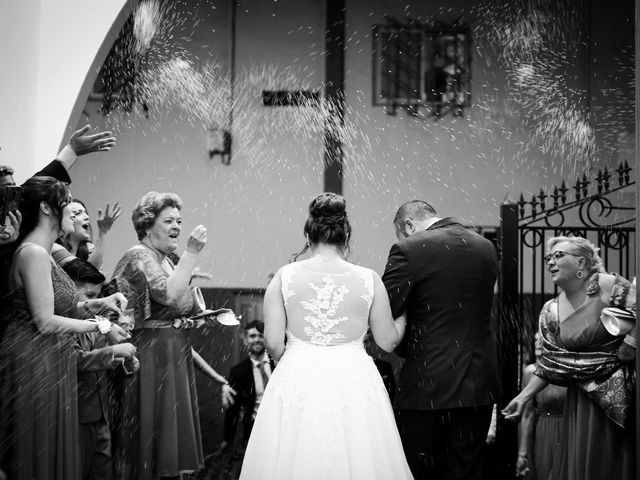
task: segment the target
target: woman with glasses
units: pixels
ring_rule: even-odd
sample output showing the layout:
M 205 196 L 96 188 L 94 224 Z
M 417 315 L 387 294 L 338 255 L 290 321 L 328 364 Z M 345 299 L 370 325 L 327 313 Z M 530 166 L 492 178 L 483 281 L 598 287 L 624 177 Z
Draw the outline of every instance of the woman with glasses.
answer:
M 595 245 L 582 237 L 553 237 L 547 243 L 548 254 L 544 257 L 553 281 L 562 292 L 543 306 L 539 322 L 541 348 L 533 378 L 502 412 L 508 420 L 519 420 L 527 402 L 550 383 L 567 386 L 560 448 L 549 478 L 568 480 L 635 479 L 633 449 L 633 422 L 629 415 L 635 386 L 631 364 L 635 356 L 635 287 L 619 275 L 605 273 Z

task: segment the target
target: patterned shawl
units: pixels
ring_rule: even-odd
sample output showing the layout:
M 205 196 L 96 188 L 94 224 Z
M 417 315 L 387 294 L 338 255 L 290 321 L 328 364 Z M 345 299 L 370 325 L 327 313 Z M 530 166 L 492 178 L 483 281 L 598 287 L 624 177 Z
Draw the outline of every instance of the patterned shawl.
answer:
M 539 323 L 541 342 L 541 352 L 535 374 L 555 384 L 563 385 L 572 384 L 577 386 L 592 400 L 603 409 L 607 417 L 620 427 L 624 428 L 633 398 L 635 385 L 635 372 L 618 360 L 617 350 L 623 340 L 623 336 L 603 338 L 601 343 L 591 346 L 590 351 L 572 351 L 565 348 L 560 339 L 560 325 L 557 313 L 558 298 L 547 301 L 541 312 Z M 635 290 L 626 279 L 616 275 L 616 279 L 610 294 L 610 306 L 628 310 L 635 315 Z M 598 278 L 597 273 L 592 279 L 589 295 L 599 295 Z M 601 321 L 597 318 L 585 319 L 585 324 Z

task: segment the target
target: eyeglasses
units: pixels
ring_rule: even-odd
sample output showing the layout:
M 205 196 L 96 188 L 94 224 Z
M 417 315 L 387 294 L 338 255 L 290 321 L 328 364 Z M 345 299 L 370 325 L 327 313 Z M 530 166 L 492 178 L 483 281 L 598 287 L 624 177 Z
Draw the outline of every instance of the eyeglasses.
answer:
M 545 263 L 549 264 L 553 258 L 554 263 L 555 261 L 556 263 L 558 259 L 562 258 L 566 255 L 570 255 L 576 257 L 580 257 L 581 255 L 576 254 L 559 250 L 548 254 L 543 257 Z

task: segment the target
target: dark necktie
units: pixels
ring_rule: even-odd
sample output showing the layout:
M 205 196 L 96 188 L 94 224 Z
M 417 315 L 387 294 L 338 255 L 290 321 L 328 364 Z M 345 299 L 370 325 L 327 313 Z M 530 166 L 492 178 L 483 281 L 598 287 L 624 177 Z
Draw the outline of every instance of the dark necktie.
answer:
M 261 361 L 258 366 L 260 373 L 262 377 L 263 384 L 263 388 L 266 388 L 269 378 L 269 376 L 266 370 L 265 365 L 268 361 Z

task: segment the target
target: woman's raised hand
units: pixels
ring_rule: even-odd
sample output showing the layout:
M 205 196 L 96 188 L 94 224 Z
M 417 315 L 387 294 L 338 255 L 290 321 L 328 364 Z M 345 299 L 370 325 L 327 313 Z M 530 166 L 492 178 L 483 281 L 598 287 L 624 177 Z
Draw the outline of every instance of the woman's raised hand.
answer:
M 207 240 L 207 232 L 206 228 L 202 225 L 198 225 L 190 234 L 187 241 L 186 251 L 194 255 L 198 255 L 202 250 L 206 244 Z
M 115 221 L 121 214 L 122 210 L 118 202 L 115 202 L 111 211 L 110 209 L 110 205 L 108 202 L 104 211 L 98 208 L 97 223 L 100 235 L 106 235 L 110 230 L 112 226 Z

